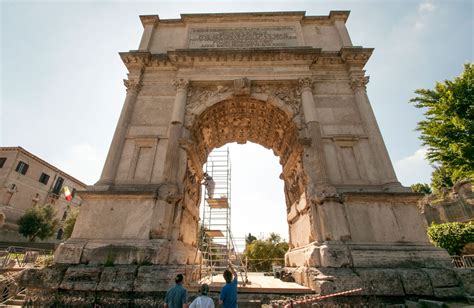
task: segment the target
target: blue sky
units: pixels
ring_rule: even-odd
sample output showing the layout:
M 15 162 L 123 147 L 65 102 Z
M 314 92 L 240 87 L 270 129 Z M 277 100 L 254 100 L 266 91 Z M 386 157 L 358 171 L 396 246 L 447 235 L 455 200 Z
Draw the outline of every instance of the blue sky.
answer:
M 0 77 L 0 146 L 21 146 L 88 184 L 92 184 L 98 180 L 123 102 L 125 95 L 122 79 L 126 77 L 126 70 L 117 53 L 137 48 L 143 31 L 138 14 L 157 14 L 162 18 L 179 18 L 180 13 L 306 10 L 306 15 L 328 15 L 330 10 L 350 10 L 351 14 L 347 23 L 348 30 L 354 45 L 376 48 L 366 67 L 370 79 L 368 93 L 386 144 L 400 181 L 405 185 L 420 182 L 429 182 L 431 169 L 424 158 L 424 151 L 414 127 L 424 114 L 408 103 L 416 88 L 432 88 L 435 82 L 453 78 L 461 73 L 464 63 L 473 61 L 473 0 L 427 1 L 323 1 L 156 1 L 150 2 L 128 1 L 0 1 L 1 18 Z M 281 171 L 277 158 L 260 146 L 232 146 L 230 151 L 233 158 L 233 223 L 239 233 L 249 231 L 255 234 L 277 231 L 286 237 L 285 208 L 281 181 L 277 177 Z M 275 219 L 250 221 L 246 214 L 246 207 L 255 208 L 255 203 L 262 212 L 275 212 Z M 243 220 L 253 228 L 239 228 Z M 258 179 L 259 185 L 248 185 Z

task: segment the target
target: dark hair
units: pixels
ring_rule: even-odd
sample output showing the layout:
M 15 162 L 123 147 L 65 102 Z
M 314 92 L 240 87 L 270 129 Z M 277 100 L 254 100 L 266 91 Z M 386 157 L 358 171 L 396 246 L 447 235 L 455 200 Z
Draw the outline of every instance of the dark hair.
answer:
M 230 283 L 232 280 L 232 274 L 229 270 L 225 270 L 223 274 L 224 280 L 225 278 L 226 283 Z
M 183 280 L 184 279 L 183 274 L 177 274 L 175 278 L 175 282 L 177 283 L 181 283 Z
M 203 295 L 207 295 L 209 292 L 209 286 L 206 284 L 202 284 L 200 288 L 200 293 Z

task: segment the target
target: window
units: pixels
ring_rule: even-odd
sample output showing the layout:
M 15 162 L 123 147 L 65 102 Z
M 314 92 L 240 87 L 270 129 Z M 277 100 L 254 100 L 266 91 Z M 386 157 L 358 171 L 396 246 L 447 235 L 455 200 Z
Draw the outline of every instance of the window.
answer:
M 68 212 L 66 211 L 65 210 L 62 217 L 62 221 L 66 220 L 67 216 L 68 216 Z
M 3 167 L 5 163 L 7 158 L 4 157 L 0 157 L 0 168 L 2 168 Z
M 63 229 L 59 229 L 57 235 L 57 240 L 61 240 L 63 236 Z
M 26 174 L 29 167 L 30 166 L 22 161 L 19 161 L 19 162 L 15 170 L 16 171 L 21 174 L 24 175 Z
M 41 175 L 39 179 L 39 183 L 40 182 L 46 185 L 48 183 L 50 176 L 44 173 L 41 173 Z
M 76 189 L 74 187 L 71 193 L 72 198 L 74 198 L 76 193 Z
M 54 185 L 52 193 L 57 194 L 55 195 L 59 195 L 61 191 L 64 180 L 62 177 L 58 177 Z

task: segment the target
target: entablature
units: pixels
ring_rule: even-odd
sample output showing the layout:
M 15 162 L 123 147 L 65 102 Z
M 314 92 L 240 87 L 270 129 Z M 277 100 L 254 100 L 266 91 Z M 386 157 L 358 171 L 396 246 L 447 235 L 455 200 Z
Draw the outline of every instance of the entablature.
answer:
M 215 65 L 221 66 L 223 63 L 230 66 L 235 65 L 240 65 L 244 62 L 250 62 L 254 65 L 259 63 L 268 65 L 268 62 L 291 65 L 306 65 L 314 69 L 321 65 L 338 65 L 345 64 L 352 68 L 363 68 L 373 52 L 373 48 L 351 47 L 343 47 L 339 52 L 323 51 L 319 48 L 305 47 L 297 47 L 293 48 L 265 48 L 243 49 L 181 49 L 170 51 L 165 54 L 153 54 L 148 51 L 133 51 L 119 53 L 129 72 L 138 69 L 142 69 L 147 66 L 172 66 L 177 68 L 184 67 L 190 67 L 198 65 Z

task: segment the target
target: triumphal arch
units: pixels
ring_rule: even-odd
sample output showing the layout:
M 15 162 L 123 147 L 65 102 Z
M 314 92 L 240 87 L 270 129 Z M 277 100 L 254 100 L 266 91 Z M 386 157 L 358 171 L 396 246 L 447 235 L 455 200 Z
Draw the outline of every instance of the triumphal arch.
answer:
M 144 260 L 151 266 L 160 266 L 154 275 L 163 277 L 167 271 L 186 270 L 196 262 L 197 233 L 203 164 L 211 150 L 230 142 L 254 142 L 272 150 L 279 158 L 286 202 L 290 249 L 286 255 L 286 266 L 293 271 L 297 281 L 323 293 L 360 285 L 365 281 L 384 281 L 380 294 L 397 295 L 434 292 L 430 282 L 431 272 L 421 269 L 450 266 L 446 252 L 431 246 L 426 235 L 426 224 L 417 207 L 419 196 L 401 185 L 398 181 L 368 98 L 366 88 L 369 78 L 363 69 L 374 49 L 353 46 L 345 24 L 349 11 L 331 11 L 328 16 L 306 16 L 304 12 L 205 14 L 183 14 L 180 19 L 161 19 L 155 15 L 140 16 L 144 29 L 139 49 L 119 54 L 129 72 L 124 82 L 127 94 L 100 180 L 80 194 L 84 201 L 72 237 L 58 248 L 55 258 L 59 264 L 103 264 L 111 260 L 114 265 L 140 264 Z

